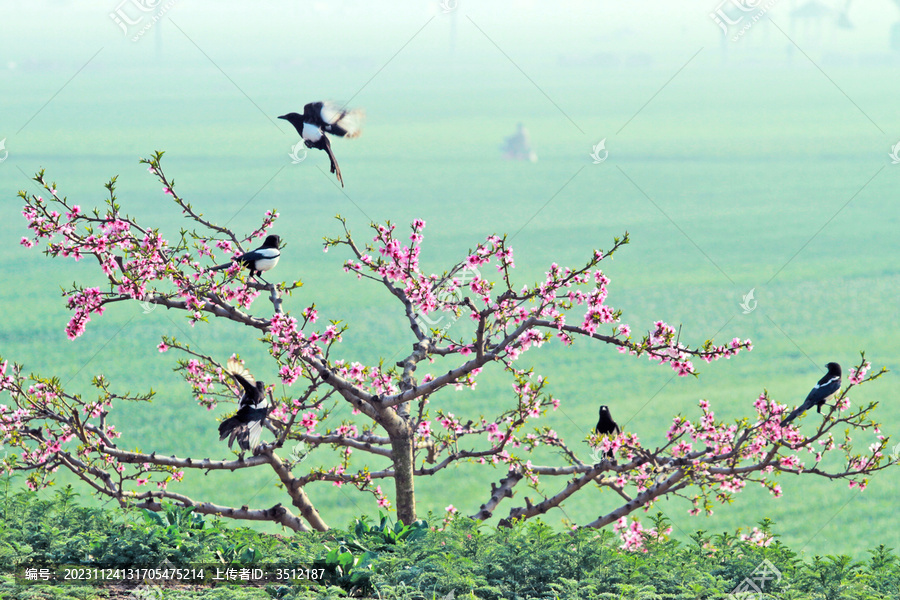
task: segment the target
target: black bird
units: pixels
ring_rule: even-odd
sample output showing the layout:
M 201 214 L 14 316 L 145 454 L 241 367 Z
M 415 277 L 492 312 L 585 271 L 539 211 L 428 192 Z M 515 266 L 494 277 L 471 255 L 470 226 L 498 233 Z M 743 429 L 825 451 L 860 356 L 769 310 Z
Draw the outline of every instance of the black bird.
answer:
M 336 103 L 328 101 L 309 103 L 305 105 L 303 114 L 290 113 L 277 117 L 291 122 L 303 140 L 307 148 L 315 148 L 326 151 L 329 157 L 331 165 L 331 173 L 335 174 L 338 181 L 344 186 L 340 169 L 331 148 L 330 142 L 326 133 L 334 134 L 341 137 L 354 138 L 359 136 L 365 114 L 362 109 L 347 109 L 339 107 Z
M 622 433 L 618 425 L 612 418 L 609 410 L 606 405 L 601 405 L 599 409 L 599 419 L 595 429 L 596 432 L 605 438 L 612 435 Z M 607 451 L 605 455 L 609 458 L 613 457 L 613 451 Z
M 279 246 L 281 238 L 277 235 L 269 235 L 260 247 L 232 259 L 232 263 L 228 263 L 216 266 L 210 269 L 212 272 L 229 268 L 235 261 L 250 269 L 250 275 L 267 283 L 261 276 L 261 273 L 272 269 L 278 262 L 280 255 Z
M 247 369 L 242 366 L 239 361 L 232 357 L 227 362 L 226 372 L 230 374 L 236 382 L 240 384 L 244 391 L 240 399 L 238 411 L 231 417 L 219 424 L 220 441 L 229 438 L 229 449 L 236 439 L 242 451 L 255 450 L 259 445 L 259 441 L 264 422 L 270 409 L 263 382 L 256 381 Z
M 840 365 L 834 362 L 830 362 L 826 366 L 828 370 L 826 374 L 822 377 L 812 389 L 803 403 L 797 408 L 786 418 L 779 424 L 783 427 L 805 411 L 815 406 L 817 408 L 817 412 L 821 413 L 821 408 L 823 404 L 834 396 L 841 389 L 841 379 L 842 373 Z

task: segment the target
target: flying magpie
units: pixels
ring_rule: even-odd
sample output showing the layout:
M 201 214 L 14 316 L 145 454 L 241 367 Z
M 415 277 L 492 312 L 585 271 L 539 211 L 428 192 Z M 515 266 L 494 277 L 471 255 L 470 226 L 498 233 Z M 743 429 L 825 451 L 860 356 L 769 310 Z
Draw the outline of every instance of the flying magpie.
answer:
M 268 282 L 261 277 L 261 273 L 272 269 L 278 262 L 280 255 L 279 246 L 281 238 L 277 235 L 268 235 L 261 246 L 254 250 L 233 258 L 232 263 L 228 263 L 216 266 L 210 269 L 212 272 L 229 268 L 235 261 L 250 269 L 250 273 L 251 277 L 256 277 L 268 284 Z
M 266 396 L 264 383 L 255 380 L 248 370 L 243 367 L 233 356 L 227 361 L 226 371 L 244 390 L 239 402 L 239 407 L 236 414 L 219 424 L 220 441 L 229 438 L 229 449 L 236 439 L 242 451 L 254 450 L 258 447 L 263 424 L 270 409 L 270 405 Z
M 817 412 L 821 413 L 821 408 L 823 404 L 834 396 L 841 389 L 841 379 L 842 373 L 840 365 L 834 362 L 830 362 L 826 366 L 828 370 L 826 374 L 822 377 L 812 389 L 803 403 L 797 408 L 786 418 L 779 424 L 783 427 L 805 411 L 815 406 L 817 408 Z
M 288 121 L 293 125 L 303 140 L 307 148 L 315 148 L 326 151 L 330 159 L 331 167 L 331 173 L 335 174 L 338 181 L 344 186 L 340 169 L 333 153 L 327 133 L 333 134 L 341 137 L 354 138 L 359 136 L 365 114 L 363 109 L 345 109 L 330 101 L 309 103 L 305 105 L 303 114 L 290 113 L 277 117 Z
M 595 429 L 596 432 L 605 438 L 612 435 L 621 433 L 620 427 L 618 425 L 612 418 L 609 410 L 606 405 L 601 405 L 599 409 L 599 419 Z M 609 458 L 613 457 L 613 451 L 607 451 L 605 455 Z

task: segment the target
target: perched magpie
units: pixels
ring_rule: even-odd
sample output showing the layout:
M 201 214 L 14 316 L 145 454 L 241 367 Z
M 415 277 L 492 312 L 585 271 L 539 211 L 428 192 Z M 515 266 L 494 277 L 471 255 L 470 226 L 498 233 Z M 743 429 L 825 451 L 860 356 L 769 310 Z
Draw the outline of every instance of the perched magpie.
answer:
M 232 263 L 228 263 L 216 266 L 210 269 L 212 272 L 229 268 L 235 261 L 250 269 L 250 273 L 251 277 L 256 277 L 267 283 L 261 276 L 261 273 L 272 269 L 278 262 L 280 255 L 279 246 L 281 238 L 277 235 L 268 235 L 261 246 L 254 250 L 233 258 Z
M 242 451 L 255 450 L 259 445 L 259 441 L 264 422 L 270 409 L 270 405 L 266 397 L 264 383 L 255 380 L 248 370 L 243 367 L 233 356 L 227 361 L 226 371 L 244 390 L 239 402 L 239 407 L 236 414 L 219 424 L 220 441 L 229 438 L 229 449 L 236 439 Z
M 842 372 L 839 363 L 830 362 L 826 366 L 828 370 L 826 374 L 822 377 L 812 389 L 803 403 L 797 408 L 786 418 L 779 424 L 783 427 L 805 411 L 815 406 L 817 408 L 817 412 L 821 413 L 821 408 L 823 404 L 834 396 L 841 389 L 841 380 Z
M 326 151 L 330 159 L 331 167 L 331 173 L 335 174 L 338 181 L 344 186 L 340 169 L 331 148 L 330 142 L 325 133 L 333 134 L 341 137 L 354 138 L 359 136 L 365 114 L 362 109 L 345 109 L 330 101 L 309 103 L 305 105 L 303 114 L 290 113 L 277 117 L 288 121 L 293 125 L 303 140 L 307 148 L 315 148 Z
M 618 425 L 612 418 L 609 410 L 606 405 L 601 405 L 599 409 L 599 419 L 595 429 L 596 432 L 605 438 L 612 435 L 622 433 Z M 606 456 L 610 459 L 613 455 L 613 451 L 607 451 Z

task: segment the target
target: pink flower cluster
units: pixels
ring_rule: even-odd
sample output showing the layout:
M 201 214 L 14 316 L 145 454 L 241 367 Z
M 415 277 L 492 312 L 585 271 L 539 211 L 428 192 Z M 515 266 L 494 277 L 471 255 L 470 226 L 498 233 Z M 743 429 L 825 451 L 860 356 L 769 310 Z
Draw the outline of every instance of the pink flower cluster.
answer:
M 99 288 L 86 288 L 81 291 L 74 294 L 68 298 L 67 307 L 76 310 L 66 327 L 66 333 L 68 338 L 73 340 L 84 333 L 87 323 L 90 319 L 90 313 L 102 314 L 104 310 L 102 303 L 102 295 Z
M 108 200 L 105 213 L 85 214 L 78 205 L 71 205 L 43 180 L 43 174 L 36 179 L 53 195 L 47 200 L 40 196 L 19 194 L 26 201 L 22 212 L 32 233 L 32 238 L 22 238 L 21 245 L 32 247 L 44 240 L 47 244 L 46 254 L 53 257 L 70 257 L 77 261 L 86 256 L 94 256 L 109 283 L 109 290 L 96 297 L 99 288 L 69 290 L 69 307 L 76 310 L 66 329 L 69 338 L 73 339 L 84 333 L 90 312 L 101 313 L 104 304 L 126 298 L 143 301 L 163 298 L 180 300 L 190 311 L 189 319 L 192 325 L 203 318 L 202 312 L 209 309 L 211 301 L 226 300 L 242 308 L 248 308 L 260 292 L 244 285 L 233 285 L 216 282 L 214 276 L 195 259 L 185 238 L 173 249 L 157 230 L 142 228 L 135 220 L 121 214 L 113 196 Z M 190 216 L 205 224 L 173 190 L 160 170 L 151 165 L 149 170 L 165 183 L 164 191 Z M 250 234 L 247 241 L 264 236 L 278 217 L 276 212 L 268 210 L 260 228 Z M 197 241 L 195 245 L 197 257 L 214 257 L 207 240 L 192 234 Z M 239 251 L 231 242 L 218 240 L 215 246 L 227 252 Z M 94 295 L 89 306 L 83 306 L 87 294 Z M 228 273 L 233 275 L 241 266 L 236 264 Z M 114 186 L 108 184 L 111 194 Z M 51 204 L 62 210 L 53 210 Z
M 654 528 L 644 528 L 639 521 L 635 519 L 629 522 L 627 517 L 622 516 L 614 525 L 614 531 L 619 534 L 622 541 L 621 548 L 630 551 L 648 552 L 646 545 L 648 541 L 669 535 L 672 531 L 671 526 L 660 533 Z

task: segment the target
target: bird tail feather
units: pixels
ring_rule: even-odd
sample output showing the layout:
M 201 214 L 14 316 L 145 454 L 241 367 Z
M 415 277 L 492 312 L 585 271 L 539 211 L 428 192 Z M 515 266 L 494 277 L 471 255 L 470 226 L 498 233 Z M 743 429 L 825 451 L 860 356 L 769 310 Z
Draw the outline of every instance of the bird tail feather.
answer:
M 241 450 L 248 450 L 250 447 L 249 440 L 251 433 L 246 425 L 238 420 L 236 416 L 233 416 L 220 423 L 219 428 L 220 437 L 219 440 L 222 441 L 228 438 L 228 445 L 231 449 L 236 439 Z
M 220 423 L 218 430 L 220 434 L 220 441 L 224 440 L 227 437 L 239 426 L 239 422 L 236 417 L 230 417 Z
M 798 416 L 806 409 L 802 406 L 796 409 L 786 418 L 780 423 L 780 426 L 783 427 L 787 424 L 793 420 Z
M 340 168 L 335 157 L 331 148 L 330 143 L 327 142 L 327 138 L 323 138 L 326 140 L 325 149 L 330 159 L 331 163 L 331 172 L 335 174 L 337 179 L 340 183 L 343 188 L 344 186 L 341 173 Z

